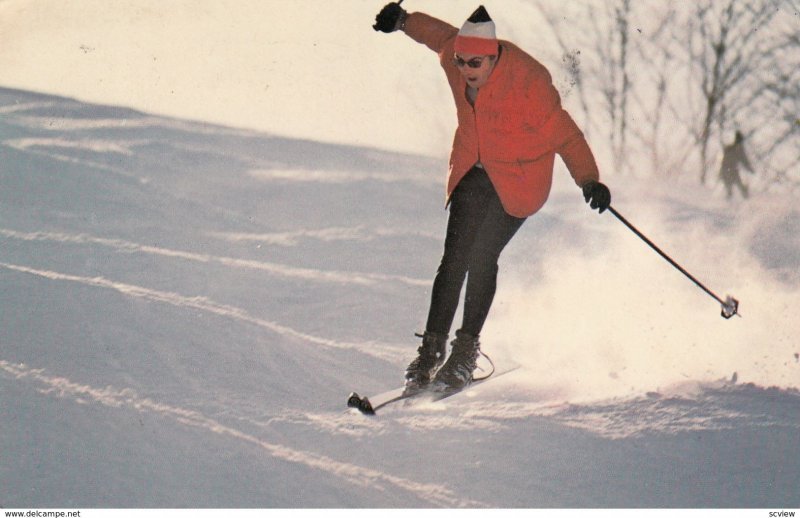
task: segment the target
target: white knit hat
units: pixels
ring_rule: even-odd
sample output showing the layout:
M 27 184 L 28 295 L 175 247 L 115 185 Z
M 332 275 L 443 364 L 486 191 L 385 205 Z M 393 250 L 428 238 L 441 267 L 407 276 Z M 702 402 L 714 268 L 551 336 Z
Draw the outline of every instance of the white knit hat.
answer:
M 462 26 L 456 38 L 454 45 L 455 52 L 460 53 L 478 55 L 496 55 L 498 50 L 498 41 L 495 34 L 495 24 L 482 4 L 473 13 Z

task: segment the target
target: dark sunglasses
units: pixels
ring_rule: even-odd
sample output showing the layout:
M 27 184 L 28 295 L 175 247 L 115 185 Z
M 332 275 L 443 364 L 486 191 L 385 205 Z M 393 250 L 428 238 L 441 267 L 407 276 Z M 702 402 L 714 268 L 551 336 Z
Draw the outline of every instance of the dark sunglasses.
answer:
M 457 55 L 454 55 L 453 62 L 457 67 L 461 68 L 467 66 L 474 69 L 478 69 L 482 66 L 483 62 L 488 56 L 478 57 L 473 58 L 467 61 Z

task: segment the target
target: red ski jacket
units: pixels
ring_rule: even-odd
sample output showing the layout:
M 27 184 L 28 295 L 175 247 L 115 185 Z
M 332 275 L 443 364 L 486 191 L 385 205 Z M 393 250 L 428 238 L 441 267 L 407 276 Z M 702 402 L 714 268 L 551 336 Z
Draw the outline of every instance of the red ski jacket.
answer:
M 403 31 L 414 40 L 425 45 L 437 53 L 450 85 L 456 104 L 458 123 L 450 158 L 447 191 L 447 199 L 464 176 L 479 160 L 485 168 L 507 213 L 517 217 L 527 217 L 538 211 L 544 204 L 550 192 L 556 152 L 561 156 L 576 184 L 581 187 L 590 181 L 600 179 L 596 161 L 582 133 L 568 113 L 562 108 L 559 94 L 552 84 L 551 76 L 544 66 L 512 43 L 500 39 L 502 53 L 486 85 L 481 88 L 473 106 L 469 103 L 466 93 L 467 85 L 453 61 L 453 44 L 459 29 L 423 13 L 410 13 Z

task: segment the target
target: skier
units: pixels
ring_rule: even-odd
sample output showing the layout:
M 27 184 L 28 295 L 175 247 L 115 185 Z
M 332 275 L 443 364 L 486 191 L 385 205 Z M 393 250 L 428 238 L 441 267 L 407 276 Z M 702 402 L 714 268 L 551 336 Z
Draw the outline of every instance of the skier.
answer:
M 736 131 L 735 138 L 733 143 L 724 147 L 722 161 L 720 171 L 720 177 L 727 191 L 727 198 L 731 199 L 733 195 L 733 186 L 738 187 L 743 198 L 748 198 L 748 188 L 742 181 L 739 171 L 739 166 L 742 165 L 753 175 L 754 171 L 749 161 L 744 148 L 744 136 L 740 131 Z
M 460 389 L 471 382 L 479 353 L 479 336 L 495 295 L 499 255 L 526 219 L 541 208 L 549 195 L 556 152 L 560 155 L 590 206 L 602 213 L 610 204 L 610 190 L 599 181 L 599 172 L 593 155 L 582 133 L 567 112 L 561 107 L 560 98 L 545 67 L 512 43 L 496 39 L 494 23 L 484 7 L 480 6 L 459 29 L 424 13 L 408 13 L 396 2 L 386 5 L 376 17 L 375 30 L 390 33 L 398 30 L 437 53 L 454 96 L 458 121 L 450 158 L 447 186 L 448 222 L 442 259 L 434 280 L 426 327 L 418 353 L 405 372 L 405 391 L 419 391 L 432 383 L 438 389 Z M 462 327 L 456 331 L 450 356 L 445 360 L 447 342 L 465 279 L 466 287 Z

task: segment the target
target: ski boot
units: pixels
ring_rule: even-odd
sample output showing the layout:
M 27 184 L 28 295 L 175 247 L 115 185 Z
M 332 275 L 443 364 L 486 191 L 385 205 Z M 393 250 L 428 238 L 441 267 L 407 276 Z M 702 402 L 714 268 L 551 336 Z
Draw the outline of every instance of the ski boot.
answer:
M 415 335 L 422 338 L 422 344 L 418 349 L 418 355 L 408 366 L 405 372 L 405 393 L 414 393 L 425 389 L 430 383 L 433 376 L 438 368 L 443 364 L 446 353 L 447 335 L 442 335 L 426 331 L 423 335 Z
M 445 364 L 436 374 L 433 381 L 433 388 L 438 391 L 457 391 L 463 389 L 473 381 L 473 373 L 477 367 L 477 359 L 480 353 L 480 346 L 478 336 L 473 336 L 460 330 L 456 332 L 456 337 L 453 341 L 451 353 Z

